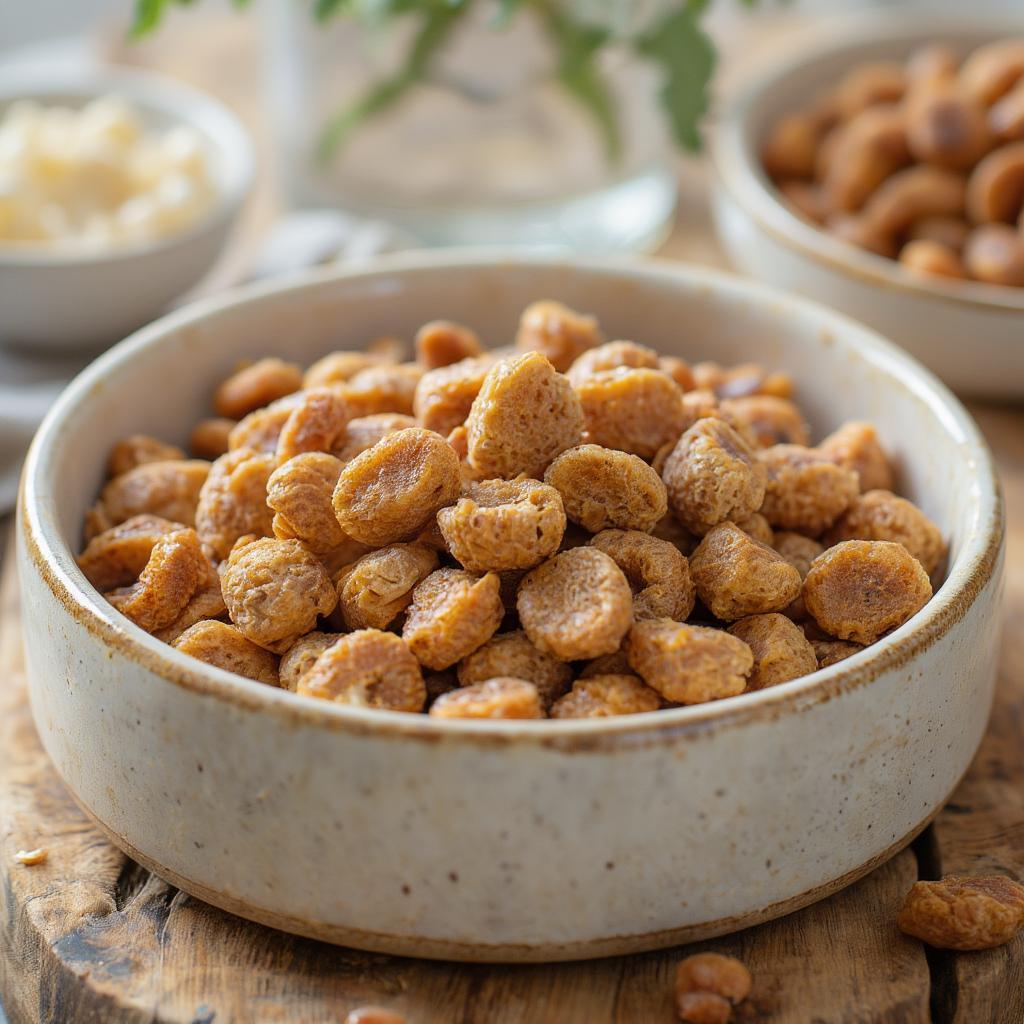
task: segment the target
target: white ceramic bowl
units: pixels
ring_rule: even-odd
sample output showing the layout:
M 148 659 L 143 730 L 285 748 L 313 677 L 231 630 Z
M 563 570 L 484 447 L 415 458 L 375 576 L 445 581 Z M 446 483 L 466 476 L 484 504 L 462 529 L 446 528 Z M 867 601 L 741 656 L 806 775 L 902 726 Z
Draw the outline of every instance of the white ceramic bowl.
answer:
M 118 94 L 138 107 L 146 125 L 159 130 L 181 122 L 190 126 L 202 136 L 210 155 L 217 196 L 212 209 L 189 230 L 151 243 L 91 251 L 0 242 L 0 343 L 24 347 L 69 350 L 109 345 L 165 311 L 169 304 L 199 282 L 217 259 L 252 183 L 254 159 L 248 136 L 234 115 L 207 95 L 170 79 L 138 71 L 79 68 L 62 74 L 50 68 L 34 72 L 20 66 L 0 73 L 0 116 L 13 101 L 26 99 L 78 108 L 99 95 Z
M 887 10 L 830 27 L 827 40 L 759 76 L 727 106 L 713 135 L 713 154 L 716 171 L 713 210 L 718 232 L 734 266 L 756 278 L 810 297 L 866 322 L 919 358 L 955 389 L 966 394 L 1003 398 L 1024 398 L 1024 289 L 918 277 L 892 261 L 849 245 L 795 215 L 782 200 L 761 168 L 758 153 L 764 134 L 781 115 L 800 108 L 854 66 L 868 60 L 901 59 L 923 41 L 947 42 L 963 54 L 990 40 L 1024 34 L 1024 19 L 1006 14 L 999 21 L 972 15 L 971 21 L 952 22 L 932 14 L 900 14 Z
M 501 259 L 455 253 L 389 258 L 366 270 L 327 273 L 197 304 L 144 329 L 93 364 L 65 392 L 36 437 L 25 469 L 18 536 L 32 705 L 43 744 L 79 802 L 132 857 L 201 898 L 247 917 L 334 942 L 393 953 L 472 960 L 574 959 L 647 949 L 736 929 L 789 912 L 855 880 L 910 841 L 945 801 L 970 762 L 985 727 L 995 675 L 1003 534 L 1001 503 L 989 455 L 974 423 L 947 390 L 910 358 L 859 325 L 814 304 L 726 275 L 658 263 L 562 261 L 552 257 Z M 872 419 L 897 460 L 901 487 L 941 525 L 952 549 L 948 578 L 922 612 L 869 650 L 813 676 L 721 702 L 617 719 L 510 723 L 455 721 L 342 707 L 258 684 L 202 664 L 160 644 L 115 612 L 89 585 L 74 563 L 84 513 L 99 489 L 107 450 L 118 437 L 141 429 L 178 442 L 207 408 L 213 386 L 242 358 L 277 352 L 305 363 L 337 347 L 357 347 L 383 332 L 409 336 L 423 321 L 448 316 L 474 326 L 492 345 L 508 342 L 523 306 L 545 295 L 597 314 L 610 337 L 632 337 L 680 356 L 735 362 L 756 359 L 790 370 L 817 435 L 851 416 Z

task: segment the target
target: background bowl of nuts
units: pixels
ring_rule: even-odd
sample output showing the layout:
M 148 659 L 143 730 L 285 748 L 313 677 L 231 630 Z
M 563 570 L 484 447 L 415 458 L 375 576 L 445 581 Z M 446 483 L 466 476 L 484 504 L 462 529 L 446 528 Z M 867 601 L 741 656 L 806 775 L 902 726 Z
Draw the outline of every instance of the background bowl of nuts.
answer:
M 1024 175 L 1024 87 L 1018 84 L 1024 64 L 1024 21 L 975 15 L 968 22 L 887 12 L 833 24 L 820 44 L 759 76 L 725 110 L 714 137 L 716 180 L 713 207 L 717 228 L 735 266 L 766 281 L 815 298 L 872 326 L 917 356 L 954 388 L 965 393 L 1008 398 L 1024 396 L 1024 348 L 1019 341 L 1024 315 L 1024 235 L 1020 227 Z
M 1002 507 L 988 452 L 968 414 L 931 373 L 869 330 L 815 304 L 721 274 L 652 263 L 456 253 L 398 256 L 199 303 L 146 328 L 98 360 L 67 389 L 38 433 L 24 473 L 18 532 L 32 707 L 46 749 L 81 806 L 133 857 L 192 894 L 240 915 L 327 941 L 402 954 L 470 960 L 573 960 L 647 949 L 729 931 L 784 914 L 850 883 L 908 843 L 937 812 L 968 766 L 985 727 L 994 684 L 1003 541 Z M 416 336 L 416 361 L 401 361 L 394 339 Z

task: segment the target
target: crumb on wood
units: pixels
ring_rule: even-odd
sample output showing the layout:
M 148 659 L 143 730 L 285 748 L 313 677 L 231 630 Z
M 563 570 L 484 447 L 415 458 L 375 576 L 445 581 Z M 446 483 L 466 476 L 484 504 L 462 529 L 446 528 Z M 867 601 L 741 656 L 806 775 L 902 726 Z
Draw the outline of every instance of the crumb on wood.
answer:
M 33 866 L 38 865 L 46 861 L 48 857 L 48 851 L 44 848 L 37 848 L 32 850 L 19 850 L 14 856 L 15 861 L 25 866 Z

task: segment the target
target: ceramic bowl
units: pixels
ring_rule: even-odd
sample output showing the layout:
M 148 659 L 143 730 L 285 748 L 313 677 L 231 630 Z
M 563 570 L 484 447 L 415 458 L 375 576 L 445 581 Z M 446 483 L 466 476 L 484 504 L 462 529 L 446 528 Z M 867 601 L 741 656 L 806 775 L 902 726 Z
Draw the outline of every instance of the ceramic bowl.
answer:
M 963 55 L 987 41 L 1024 33 L 1024 20 L 1005 14 L 997 21 L 973 14 L 970 22 L 886 11 L 835 26 L 817 46 L 802 46 L 799 56 L 758 76 L 726 107 L 713 137 L 713 157 L 717 174 L 712 203 L 717 230 L 734 266 L 761 280 L 817 299 L 870 325 L 909 351 L 961 393 L 999 398 L 1024 398 L 1024 289 L 916 276 L 895 262 L 847 244 L 797 216 L 785 204 L 761 168 L 758 153 L 764 134 L 781 115 L 802 107 L 851 68 L 865 61 L 903 59 L 920 43 L 946 42 Z
M 364 270 L 327 273 L 194 305 L 151 325 L 98 360 L 69 387 L 43 424 L 28 458 L 20 503 L 19 554 L 32 708 L 45 748 L 82 807 L 135 859 L 189 893 L 243 916 L 327 941 L 397 954 L 486 961 L 578 959 L 650 949 L 741 928 L 792 911 L 854 881 L 908 843 L 940 808 L 966 769 L 984 732 L 995 676 L 1003 535 L 1001 504 L 989 454 L 970 416 L 932 375 L 872 332 L 821 307 L 727 275 L 669 265 L 454 254 L 387 258 Z M 75 566 L 83 515 L 101 485 L 105 456 L 115 440 L 140 429 L 180 443 L 209 404 L 213 387 L 242 358 L 277 352 L 304 363 L 385 333 L 409 336 L 421 322 L 444 316 L 473 325 L 492 345 L 507 343 L 524 306 L 547 295 L 598 315 L 609 337 L 631 337 L 686 358 L 762 362 L 790 370 L 817 435 L 854 416 L 874 420 L 898 467 L 900 487 L 940 524 L 952 547 L 948 576 L 927 607 L 883 641 L 837 666 L 773 688 L 701 706 L 593 721 L 475 722 L 343 707 L 252 682 L 190 659 L 151 638 L 112 610 Z
M 61 73 L 51 68 L 32 70 L 20 66 L 0 72 L 0 116 L 8 105 L 21 99 L 76 108 L 99 96 L 119 94 L 138 108 L 146 126 L 157 130 L 181 123 L 195 128 L 207 145 L 217 196 L 212 209 L 189 230 L 153 242 L 92 251 L 0 242 L 0 344 L 67 351 L 108 346 L 158 315 L 204 277 L 219 256 L 249 190 L 255 162 L 248 136 L 234 115 L 211 97 L 170 79 L 140 71 L 80 68 Z

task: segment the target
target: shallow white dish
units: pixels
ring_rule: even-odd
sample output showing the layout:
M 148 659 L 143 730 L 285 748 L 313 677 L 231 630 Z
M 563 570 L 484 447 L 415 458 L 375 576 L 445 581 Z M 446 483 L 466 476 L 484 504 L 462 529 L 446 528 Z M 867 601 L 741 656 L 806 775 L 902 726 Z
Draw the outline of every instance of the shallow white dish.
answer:
M 165 128 L 177 123 L 188 124 L 202 136 L 210 155 L 217 196 L 211 210 L 190 230 L 155 242 L 92 251 L 0 242 L 0 343 L 64 351 L 110 344 L 162 313 L 170 304 L 202 279 L 219 255 L 251 185 L 255 162 L 248 136 L 234 115 L 213 99 L 174 80 L 141 71 L 77 67 L 61 73 L 50 67 L 32 70 L 20 65 L 0 70 L 0 115 L 11 102 L 26 99 L 77 107 L 100 95 L 118 94 L 136 105 L 148 127 Z
M 998 398 L 1024 398 L 1024 289 L 924 278 L 909 273 L 896 262 L 849 245 L 795 215 L 782 200 L 761 168 L 758 152 L 763 135 L 780 116 L 801 107 L 855 65 L 870 60 L 901 59 L 922 42 L 947 42 L 963 54 L 984 43 L 1024 32 L 1024 19 L 1007 14 L 995 19 L 978 15 L 956 22 L 934 15 L 900 14 L 888 9 L 867 17 L 833 22 L 818 46 L 802 48 L 800 55 L 757 76 L 724 110 L 712 138 L 716 176 L 712 207 L 717 229 L 733 264 L 753 277 L 815 299 L 863 321 L 907 349 L 960 393 Z
M 130 855 L 183 889 L 240 915 L 329 941 L 393 953 L 472 960 L 569 960 L 642 950 L 736 929 L 789 912 L 855 880 L 910 841 L 946 800 L 972 758 L 987 721 L 995 675 L 1003 542 L 1002 507 L 988 451 L 964 408 L 927 371 L 868 330 L 823 308 L 727 275 L 640 261 L 596 262 L 451 253 L 387 258 L 364 270 L 321 273 L 294 284 L 259 287 L 185 309 L 149 326 L 93 364 L 65 392 L 35 438 L 23 479 L 18 539 L 32 707 L 44 745 L 78 801 Z M 897 460 L 901 488 L 941 525 L 952 546 L 949 575 L 928 606 L 891 636 L 845 662 L 800 680 L 716 703 L 616 719 L 511 723 L 455 721 L 342 707 L 261 685 L 204 665 L 159 643 L 112 610 L 75 566 L 84 512 L 100 487 L 107 450 L 116 439 L 140 429 L 180 442 L 207 407 L 213 386 L 241 358 L 276 352 L 303 362 L 385 333 L 409 336 L 423 321 L 444 316 L 470 323 L 493 346 L 508 342 L 521 308 L 544 295 L 597 314 L 609 337 L 630 337 L 682 356 L 738 362 L 754 359 L 790 370 L 817 435 L 852 416 L 872 419 Z

